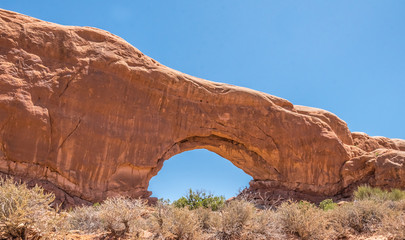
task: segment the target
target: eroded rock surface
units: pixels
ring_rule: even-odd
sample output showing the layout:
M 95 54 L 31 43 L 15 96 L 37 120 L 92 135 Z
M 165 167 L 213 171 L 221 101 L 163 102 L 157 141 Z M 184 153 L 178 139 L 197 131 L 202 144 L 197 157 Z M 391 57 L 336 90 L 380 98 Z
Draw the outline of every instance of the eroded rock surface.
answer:
M 0 10 L 0 172 L 30 181 L 44 182 L 74 198 L 94 202 L 118 194 L 136 197 L 148 197 L 151 193 L 147 191 L 149 181 L 161 168 L 164 161 L 175 155 L 187 150 L 202 148 L 210 150 L 224 157 L 253 177 L 257 184 L 269 188 L 315 196 L 332 196 L 340 194 L 357 183 L 364 182 L 386 187 L 405 187 L 404 173 L 405 141 L 397 139 L 374 138 L 358 133 L 350 133 L 345 122 L 329 112 L 319 109 L 292 105 L 289 101 L 264 93 L 226 84 L 212 82 L 187 75 L 164 66 L 146 56 L 122 39 L 102 30 L 86 27 L 63 26 L 42 21 L 9 11 Z

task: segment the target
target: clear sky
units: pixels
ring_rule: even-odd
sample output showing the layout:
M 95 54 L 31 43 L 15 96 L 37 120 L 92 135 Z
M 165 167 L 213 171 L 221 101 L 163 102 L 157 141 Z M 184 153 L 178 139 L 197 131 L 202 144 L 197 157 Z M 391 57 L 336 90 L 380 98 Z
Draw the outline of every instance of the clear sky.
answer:
M 205 79 L 247 87 L 287 99 L 294 104 L 316 107 L 331 111 L 347 122 L 351 131 L 361 131 L 373 135 L 405 139 L 405 1 L 397 0 L 329 1 L 247 0 L 184 0 L 80 1 L 64 1 L 0 0 L 0 8 L 15 11 L 44 20 L 66 25 L 92 26 L 106 30 L 123 38 L 147 55 L 172 68 Z M 251 178 L 224 159 L 206 150 L 196 150 L 180 154 L 165 162 L 163 169 L 151 182 L 150 189 L 154 192 L 154 196 L 175 199 L 184 194 L 188 188 L 203 189 L 230 197 L 236 193 L 240 187 L 246 186 Z

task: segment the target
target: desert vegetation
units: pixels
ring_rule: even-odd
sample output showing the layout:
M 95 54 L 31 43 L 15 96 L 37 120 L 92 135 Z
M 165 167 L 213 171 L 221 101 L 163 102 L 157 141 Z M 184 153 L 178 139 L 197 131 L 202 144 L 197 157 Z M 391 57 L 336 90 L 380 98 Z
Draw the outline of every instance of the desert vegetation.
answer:
M 187 195 L 172 203 L 160 200 L 155 206 L 149 206 L 143 200 L 120 197 L 110 198 L 101 203 L 90 206 L 83 206 L 68 210 L 63 210 L 53 205 L 54 195 L 43 191 L 40 187 L 27 188 L 25 184 L 17 183 L 10 179 L 0 179 L 0 239 L 356 239 L 361 236 L 382 235 L 389 239 L 405 239 L 405 192 L 397 189 L 388 191 L 361 185 L 353 195 L 353 201 L 337 204 L 330 199 L 326 199 L 318 205 L 303 201 L 286 201 L 275 207 L 259 209 L 251 202 L 237 199 L 225 202 L 224 198 L 203 192 L 190 190 Z

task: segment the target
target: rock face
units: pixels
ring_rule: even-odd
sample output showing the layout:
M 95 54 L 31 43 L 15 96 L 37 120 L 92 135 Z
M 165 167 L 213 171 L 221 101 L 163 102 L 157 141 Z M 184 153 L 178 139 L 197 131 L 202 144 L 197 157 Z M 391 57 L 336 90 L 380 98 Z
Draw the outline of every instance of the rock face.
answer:
M 405 141 L 369 136 L 359 133 L 350 133 L 345 122 L 333 114 L 320 109 L 292 105 L 287 100 L 249 89 L 208 81 L 187 75 L 164 66 L 146 56 L 122 39 L 107 32 L 89 27 L 69 27 L 46 22 L 0 9 L 0 172 L 30 181 L 35 180 L 63 192 L 69 201 L 80 199 L 93 202 L 118 194 L 136 197 L 148 197 L 151 193 L 147 191 L 149 180 L 158 173 L 164 161 L 177 154 L 192 149 L 205 148 L 224 157 L 253 177 L 255 183 L 270 191 L 274 189 L 314 196 L 334 196 L 343 193 L 353 185 L 364 182 L 383 187 L 405 187 Z

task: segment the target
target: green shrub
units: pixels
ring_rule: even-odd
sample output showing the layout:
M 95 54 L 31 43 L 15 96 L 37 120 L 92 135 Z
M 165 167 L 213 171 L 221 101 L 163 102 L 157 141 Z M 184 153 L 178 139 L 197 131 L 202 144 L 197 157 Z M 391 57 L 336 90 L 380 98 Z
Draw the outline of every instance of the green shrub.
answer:
M 338 204 L 334 203 L 332 199 L 326 199 L 321 202 L 320 201 L 319 207 L 323 210 L 325 211 L 334 209 L 337 205 Z
M 404 191 L 397 189 L 393 189 L 390 191 L 382 190 L 379 188 L 374 188 L 369 186 L 363 185 L 365 186 L 359 186 L 357 190 L 353 193 L 355 201 L 356 200 L 364 200 L 385 201 L 389 200 L 394 201 L 398 201 L 404 199 L 405 199 L 405 191 Z
M 179 199 L 173 202 L 173 205 L 178 208 L 182 208 L 187 207 L 191 210 L 199 208 L 200 207 L 213 209 L 211 210 L 216 211 L 218 210 L 224 205 L 225 199 L 223 196 L 215 196 L 211 194 L 207 194 L 205 191 L 199 190 L 201 191 L 196 191 L 194 192 L 193 190 L 189 189 L 189 193 L 184 197 L 182 197 Z
M 399 189 L 392 189 L 390 193 L 390 200 L 395 201 L 405 200 L 405 191 L 403 191 Z
M 378 188 L 374 188 L 369 186 L 363 185 L 365 186 L 359 186 L 355 192 L 353 194 L 355 200 L 369 200 L 382 199 L 386 198 L 385 193 L 385 192 Z

